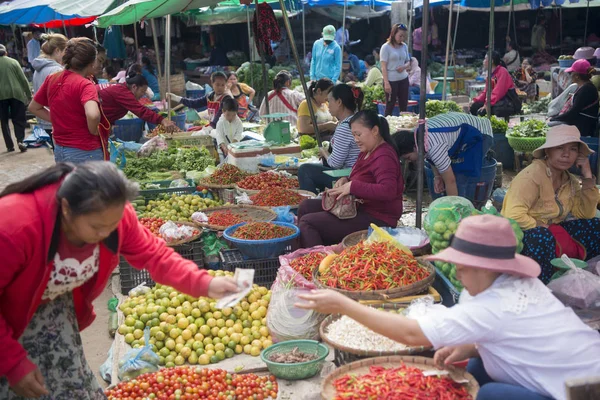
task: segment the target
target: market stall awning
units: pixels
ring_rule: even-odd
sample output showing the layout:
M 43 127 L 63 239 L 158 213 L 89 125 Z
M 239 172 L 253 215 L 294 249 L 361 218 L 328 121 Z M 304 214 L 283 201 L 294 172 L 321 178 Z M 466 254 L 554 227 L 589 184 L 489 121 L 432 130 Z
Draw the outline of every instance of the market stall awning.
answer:
M 213 25 L 228 24 L 247 23 L 247 12 L 245 6 L 232 6 L 220 7 L 220 6 L 214 9 L 207 7 L 201 9 L 197 12 L 195 11 L 186 16 L 190 22 L 191 21 L 197 25 Z M 282 11 L 274 8 L 275 17 L 279 19 L 282 18 Z M 288 11 L 289 16 L 296 16 L 300 11 L 291 12 L 293 11 Z
M 97 24 L 100 27 L 107 27 L 113 25 L 130 25 L 138 22 L 144 20 L 161 17 L 172 14 L 175 14 L 208 6 L 216 5 L 219 0 L 131 0 L 98 17 Z
M 98 16 L 102 14 L 108 10 L 115 0 L 96 0 L 92 2 L 88 0 L 17 0 L 9 3 L 3 3 L 0 7 L 0 25 L 10 25 L 15 24 L 19 25 L 40 24 L 44 24 L 51 21 L 60 20 L 69 20 L 75 18 L 82 18 Z

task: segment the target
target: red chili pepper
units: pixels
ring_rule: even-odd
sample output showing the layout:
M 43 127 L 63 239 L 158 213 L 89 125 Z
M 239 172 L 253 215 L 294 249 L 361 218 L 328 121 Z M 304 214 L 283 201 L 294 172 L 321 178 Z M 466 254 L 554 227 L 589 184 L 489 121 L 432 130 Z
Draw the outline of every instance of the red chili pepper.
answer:
M 309 253 L 295 259 L 290 262 L 290 266 L 295 270 L 303 275 L 307 280 L 312 281 L 312 274 L 315 269 L 327 255 L 326 253 L 322 252 L 316 252 L 312 253 Z
M 333 260 L 328 271 L 320 277 L 320 280 L 328 286 L 353 291 L 382 290 L 408 285 L 425 279 L 428 275 L 427 270 L 420 265 L 416 259 L 389 243 L 369 243 L 362 242 L 354 246 L 346 249 L 337 257 Z
M 248 223 L 236 229 L 232 236 L 236 238 L 248 240 L 265 240 L 285 237 L 294 234 L 294 229 L 266 222 L 251 222 L 253 223 Z
M 277 187 L 289 189 L 299 188 L 299 182 L 297 178 L 289 178 L 277 173 L 269 172 L 265 172 L 257 175 L 250 176 L 236 183 L 240 188 L 252 190 L 261 190 L 269 188 Z
M 212 225 L 225 226 L 232 226 L 245 221 L 237 215 L 232 213 L 229 209 L 225 211 L 216 211 L 210 214 L 208 218 L 208 223 Z
M 251 196 L 251 199 L 254 205 L 261 206 L 277 207 L 281 206 L 298 204 L 306 198 L 295 191 L 277 187 L 270 188 L 261 190 L 258 194 Z
M 225 185 L 229 185 L 234 184 L 248 177 L 249 175 L 248 173 L 231 164 L 224 164 L 214 172 L 214 173 L 203 181 L 210 184 Z

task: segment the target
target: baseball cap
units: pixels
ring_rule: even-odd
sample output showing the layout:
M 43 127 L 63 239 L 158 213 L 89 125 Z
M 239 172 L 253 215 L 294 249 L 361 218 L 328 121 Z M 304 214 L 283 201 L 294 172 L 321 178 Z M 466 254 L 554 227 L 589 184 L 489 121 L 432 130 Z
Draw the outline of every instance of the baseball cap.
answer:
M 335 39 L 335 35 L 336 31 L 335 27 L 331 25 L 328 25 L 323 28 L 322 35 L 323 39 L 326 40 L 332 41 Z

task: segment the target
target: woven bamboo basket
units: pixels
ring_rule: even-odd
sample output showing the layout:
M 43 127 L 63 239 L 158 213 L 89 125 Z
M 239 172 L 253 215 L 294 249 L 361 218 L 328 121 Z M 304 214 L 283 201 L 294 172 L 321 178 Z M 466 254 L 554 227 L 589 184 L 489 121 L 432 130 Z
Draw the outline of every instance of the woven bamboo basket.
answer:
M 351 373 L 355 375 L 362 375 L 368 373 L 370 367 L 375 365 L 387 368 L 394 368 L 398 367 L 400 363 L 404 363 L 406 366 L 418 368 L 424 370 L 437 370 L 432 358 L 416 356 L 387 356 L 385 357 L 376 357 L 354 362 L 338 368 L 328 375 L 323 381 L 321 385 L 321 399 L 326 400 L 334 399 L 337 393 L 333 384 L 336 380 L 345 375 Z M 459 379 L 467 379 L 466 389 L 473 399 L 475 399 L 479 390 L 479 385 L 473 376 L 463 370 L 451 366 L 447 366 L 451 378 L 459 380 Z
M 178 225 L 185 225 L 190 226 L 199 230 L 199 234 L 195 235 L 188 239 L 177 241 L 167 243 L 167 246 L 172 247 L 192 242 L 197 240 L 201 237 L 202 233 L 202 228 L 198 227 L 198 225 L 194 223 L 192 223 L 185 221 L 172 221 Z
M 435 268 L 431 263 L 422 259 L 418 259 L 419 264 L 428 270 L 429 274 L 425 279 L 406 286 L 384 290 L 362 291 L 352 291 L 330 287 L 322 283 L 319 279 L 320 275 L 318 266 L 313 272 L 313 281 L 316 286 L 321 289 L 332 289 L 346 296 L 355 300 L 384 300 L 392 298 L 397 298 L 426 292 L 433 282 L 435 278 Z
M 181 96 L 185 96 L 185 77 L 183 73 L 178 74 L 171 74 L 170 79 L 170 85 L 171 93 Z M 160 85 L 166 90 L 167 86 L 166 85 L 166 81 L 162 76 L 160 79 Z
M 305 197 L 306 199 L 313 198 L 317 196 L 315 193 L 309 191 L 294 189 L 288 189 L 290 190 L 298 193 Z M 288 206 L 292 209 L 296 209 L 299 207 L 300 203 L 296 204 L 290 204 L 286 206 Z M 257 191 L 256 195 L 258 193 Z
M 240 192 L 245 193 L 247 193 L 249 197 L 250 196 L 254 195 L 260 192 L 260 190 L 244 189 L 246 188 L 239 187 L 236 183 L 235 185 L 235 189 Z M 313 195 L 313 196 L 317 196 L 315 194 L 311 192 L 305 191 L 295 188 L 296 189 L 287 189 L 293 191 L 300 192 L 309 193 Z
M 343 365 L 366 358 L 371 357 L 399 355 L 409 355 L 426 352 L 432 348 L 423 346 L 407 347 L 405 349 L 387 352 L 383 351 L 370 351 L 344 346 L 330 339 L 327 334 L 328 329 L 331 324 L 341 318 L 342 314 L 333 314 L 328 316 L 320 325 L 319 333 L 322 340 L 334 348 L 335 354 L 334 361 L 337 366 Z M 410 303 L 374 303 L 367 306 L 378 309 L 381 308 L 387 311 L 392 311 L 404 309 L 410 305 Z
M 350 234 L 345 237 L 342 241 L 342 245 L 344 249 L 353 246 L 366 239 L 368 234 L 368 230 L 362 230 Z M 422 247 L 418 248 L 410 249 L 414 256 L 418 257 L 431 254 L 431 247 L 430 243 L 428 243 Z
M 214 212 L 219 211 L 230 211 L 234 214 L 240 216 L 244 222 L 271 222 L 278 216 L 270 207 L 262 207 L 250 205 L 234 205 L 230 206 L 225 206 L 212 208 L 201 211 L 209 216 Z M 222 231 L 228 228 L 229 226 L 212 225 L 207 223 L 197 223 L 197 225 L 206 228 Z

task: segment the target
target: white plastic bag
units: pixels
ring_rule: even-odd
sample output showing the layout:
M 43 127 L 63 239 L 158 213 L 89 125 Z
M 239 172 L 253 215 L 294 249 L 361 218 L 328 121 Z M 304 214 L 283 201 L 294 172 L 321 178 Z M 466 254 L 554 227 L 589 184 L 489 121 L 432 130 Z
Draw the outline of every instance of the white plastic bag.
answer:
M 179 226 L 175 223 L 171 221 L 168 221 L 161 226 L 159 230 L 160 234 L 167 243 L 170 243 L 191 238 L 195 229 L 192 227 L 187 225 L 183 225 Z
M 310 290 L 304 289 L 289 289 L 282 285 L 274 284 L 272 288 L 271 297 L 266 319 L 267 325 L 272 336 L 274 342 L 305 339 L 308 340 L 319 340 L 319 328 L 321 323 L 326 316 L 315 311 L 301 309 L 294 306 L 295 303 L 301 302 L 297 295 L 310 293 Z

